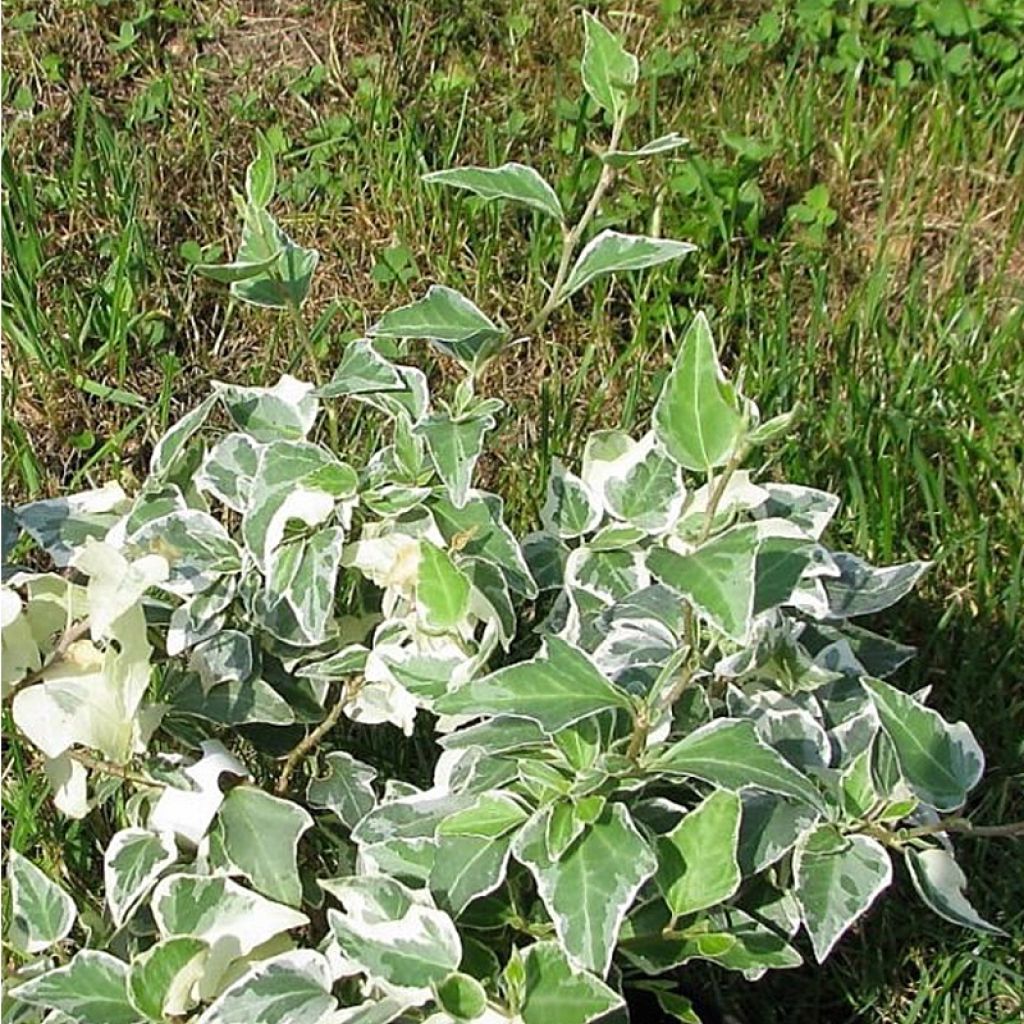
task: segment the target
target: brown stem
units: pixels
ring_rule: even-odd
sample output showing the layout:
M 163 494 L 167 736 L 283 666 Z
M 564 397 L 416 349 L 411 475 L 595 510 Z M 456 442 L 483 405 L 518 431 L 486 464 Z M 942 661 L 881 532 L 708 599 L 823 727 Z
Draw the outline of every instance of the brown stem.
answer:
M 913 828 L 892 830 L 876 825 L 867 827 L 864 832 L 879 840 L 887 846 L 900 847 L 910 840 L 941 834 L 957 834 L 976 837 L 1001 838 L 1024 838 L 1024 821 L 1020 821 L 994 825 L 975 825 L 966 818 L 953 817 Z
M 634 725 L 626 755 L 631 761 L 636 762 L 646 746 L 650 723 L 646 707 L 641 707 L 635 718 Z
M 109 761 L 97 758 L 87 752 L 78 750 L 67 751 L 69 757 L 85 767 L 139 786 L 164 789 L 168 788 L 165 783 L 151 779 L 122 765 Z
M 701 544 L 708 539 L 718 507 L 724 495 L 725 491 L 732 476 L 742 463 L 749 450 L 747 444 L 742 444 L 733 452 L 719 477 L 713 487 L 705 514 L 705 521 L 697 543 Z
M 324 719 L 291 750 L 287 757 L 275 787 L 275 792 L 280 796 L 288 791 L 291 777 L 303 758 L 310 753 L 337 723 L 345 707 L 355 697 L 362 679 L 356 679 L 345 686 L 339 699 L 330 709 Z

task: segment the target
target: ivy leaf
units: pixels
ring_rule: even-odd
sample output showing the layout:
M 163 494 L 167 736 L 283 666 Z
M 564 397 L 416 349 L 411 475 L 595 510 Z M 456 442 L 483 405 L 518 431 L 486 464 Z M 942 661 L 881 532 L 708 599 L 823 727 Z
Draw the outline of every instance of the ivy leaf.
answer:
M 209 452 L 195 477 L 196 488 L 212 495 L 235 512 L 242 513 L 249 504 L 253 481 L 257 471 L 261 446 L 246 433 L 235 433 L 225 434 Z
M 183 1016 L 192 1006 L 191 990 L 203 975 L 205 961 L 209 948 L 206 943 L 198 939 L 182 936 L 158 942 L 132 960 L 128 981 L 129 996 L 134 1006 L 151 1021 L 162 1022 L 168 1017 Z
M 140 1015 L 129 1002 L 127 990 L 128 965 L 105 952 L 94 950 L 80 950 L 68 965 L 46 972 L 11 991 L 9 995 L 22 1002 L 50 1009 L 66 1015 L 78 1024 L 139 1024 Z
M 694 251 L 696 246 L 683 241 L 624 234 L 607 228 L 589 242 L 581 252 L 561 292 L 562 298 L 567 298 L 598 277 L 623 271 L 644 269 L 678 259 Z
M 624 1005 L 622 996 L 592 974 L 575 968 L 556 942 L 537 942 L 523 951 L 524 995 L 520 1013 L 524 1024 L 587 1024 Z
M 228 414 L 237 426 L 256 441 L 266 443 L 282 440 L 304 440 L 314 426 L 319 410 L 319 401 L 315 395 L 313 386 L 286 374 L 272 387 L 246 387 L 219 383 L 215 385 L 217 393 Z
M 162 873 L 178 859 L 178 851 L 172 834 L 137 828 L 129 828 L 116 832 L 104 853 L 104 886 L 108 905 L 115 925 L 121 927 L 142 899 L 156 883 Z
M 841 573 L 838 578 L 828 578 L 823 581 L 829 598 L 829 611 L 832 616 L 842 618 L 874 614 L 887 608 L 899 601 L 911 590 L 931 564 L 927 562 L 912 562 L 901 565 L 882 568 L 873 567 L 855 556 L 838 552 L 833 558 Z
M 487 200 L 509 199 L 525 204 L 560 221 L 564 219 L 564 214 L 558 197 L 554 190 L 535 169 L 520 163 L 510 162 L 496 168 L 469 167 L 448 169 L 430 173 L 423 176 L 423 181 L 467 190 Z
M 320 778 L 311 779 L 307 789 L 307 800 L 311 806 L 332 810 L 347 828 L 352 829 L 376 806 L 376 795 L 371 783 L 378 775 L 375 769 L 359 761 L 345 751 L 331 751 L 326 757 L 327 774 Z
M 441 836 L 437 842 L 436 854 L 429 876 L 429 888 L 442 905 L 457 918 L 472 901 L 495 890 L 505 879 L 511 847 L 512 837 L 507 834 L 498 838 L 487 838 L 472 836 Z
M 528 815 L 520 803 L 509 794 L 501 790 L 481 794 L 472 806 L 456 812 L 442 821 L 437 830 L 437 836 L 467 836 L 492 839 L 498 838 L 513 830 L 526 821 Z
M 545 501 L 540 513 L 542 523 L 547 531 L 564 540 L 579 537 L 594 530 L 600 523 L 602 515 L 600 502 L 590 487 L 582 480 L 568 470 L 559 460 L 554 459 L 549 476 Z
M 680 515 L 686 493 L 678 465 L 655 446 L 653 435 L 647 435 L 633 450 L 614 462 L 609 468 L 603 490 L 605 502 L 612 515 L 648 533 L 659 533 L 669 528 Z
M 877 896 L 892 882 L 892 867 L 888 853 L 880 843 L 872 838 L 858 835 L 841 837 L 828 825 L 812 833 L 799 844 L 794 859 L 795 895 L 800 905 L 803 922 L 811 941 L 818 964 L 823 963 L 838 940 L 869 908 Z
M 149 465 L 151 477 L 164 478 L 177 466 L 179 459 L 191 437 L 204 425 L 216 401 L 216 395 L 211 394 L 198 405 L 183 416 L 165 432 L 153 448 Z
M 710 325 L 703 313 L 698 313 L 688 328 L 667 380 L 656 403 L 653 416 L 653 430 L 669 454 L 685 469 L 702 473 L 725 464 L 737 449 L 747 426 L 733 389 L 726 381 L 718 361 Z
M 580 74 L 587 92 L 599 106 L 617 118 L 623 113 L 636 85 L 639 72 L 639 64 L 636 57 L 626 51 L 617 37 L 606 28 L 591 14 L 584 12 L 585 45 Z
M 681 819 L 678 825 L 658 842 L 658 885 L 673 914 L 678 917 L 716 905 L 731 897 L 739 887 L 741 876 L 737 855 L 742 802 L 737 794 L 728 790 L 717 790 Z
M 862 682 L 874 704 L 885 732 L 892 742 L 901 773 L 915 795 L 938 810 L 946 812 L 955 810 L 965 803 L 968 792 L 976 786 L 984 772 L 984 755 L 969 727 L 963 721 L 950 725 L 934 710 L 923 706 L 912 697 L 881 681 L 864 677 Z
M 456 291 L 441 285 L 433 285 L 420 300 L 386 313 L 370 330 L 371 336 L 400 339 L 428 339 L 444 352 L 470 367 L 492 355 L 507 333 L 491 321 L 476 305 Z
M 664 772 L 690 776 L 727 789 L 738 790 L 750 786 L 789 797 L 822 811 L 824 807 L 821 796 L 812 782 L 760 739 L 753 723 L 748 720 L 722 718 L 713 721 L 691 733 L 655 758 L 652 767 Z
M 277 180 L 274 152 L 266 136 L 261 133 L 258 137 L 257 155 L 247 167 L 245 185 L 247 199 L 252 206 L 258 209 L 263 209 L 269 204 L 276 190 Z
M 439 698 L 434 707 L 440 714 L 499 715 L 505 714 L 533 719 L 548 733 L 553 733 L 579 720 L 612 708 L 631 708 L 630 698 L 604 677 L 581 651 L 557 637 L 549 635 L 538 658 L 501 669 L 485 677 L 474 680 Z
M 446 413 L 436 413 L 424 418 L 416 427 L 416 433 L 424 438 L 432 461 L 439 475 L 446 485 L 453 504 L 456 508 L 463 508 L 467 501 L 475 468 L 482 451 L 484 435 L 495 426 L 495 422 L 490 416 L 465 419 L 454 419 Z
M 325 956 L 311 948 L 291 951 L 253 965 L 246 973 L 223 992 L 198 1020 L 197 1024 L 324 1024 L 337 1006 L 337 1000 L 330 994 L 333 983 L 329 964 Z
M 547 850 L 544 816 L 537 816 L 519 833 L 514 842 L 514 854 L 532 873 L 537 883 L 539 894 L 555 925 L 556 931 L 569 959 L 578 966 L 604 976 L 608 970 L 620 926 L 640 887 L 657 870 L 657 859 L 634 825 L 624 805 L 617 803 L 607 807 L 601 816 L 557 863 L 551 859 Z
M 610 150 L 601 155 L 602 162 L 617 169 L 621 169 L 631 164 L 673 151 L 689 144 L 689 140 L 676 132 L 672 132 L 652 140 L 635 150 Z
M 446 632 L 454 630 L 465 618 L 469 610 L 470 588 L 469 580 L 455 565 L 447 552 L 428 541 L 421 539 L 419 547 L 420 553 L 416 587 L 416 600 L 425 628 L 433 632 Z
M 74 902 L 66 892 L 30 861 L 15 850 L 11 849 L 8 862 L 8 874 L 11 890 L 11 908 L 10 937 L 13 945 L 25 953 L 36 953 L 65 938 L 73 927 L 77 914 Z
M 313 818 L 298 804 L 271 795 L 256 786 L 242 785 L 232 788 L 221 806 L 218 817 L 219 831 L 224 850 L 232 864 L 247 876 L 258 891 L 279 902 L 297 907 L 301 903 L 302 889 L 297 866 L 297 847 L 302 834 L 313 825 Z
M 1006 932 L 991 924 L 980 916 L 965 896 L 967 881 L 952 853 L 942 848 L 931 848 L 918 851 L 907 845 L 903 850 L 908 870 L 915 888 L 924 903 L 939 916 L 957 925 L 1004 937 Z
M 487 1008 L 487 993 L 479 981 L 469 975 L 455 972 L 435 987 L 435 997 L 440 1007 L 458 1021 L 466 1021 L 481 1017 Z
M 407 384 L 397 367 L 380 354 L 369 339 L 361 338 L 352 341 L 346 347 L 340 363 L 331 381 L 317 391 L 318 397 L 327 398 L 387 392 L 399 392 L 407 390 Z
M 329 925 L 345 956 L 360 965 L 370 977 L 399 987 L 422 988 L 442 981 L 458 967 L 463 955 L 458 933 L 448 914 L 420 901 L 416 894 L 392 879 L 377 877 L 348 877 L 331 889 L 346 907 L 345 915 L 334 910 L 328 912 Z

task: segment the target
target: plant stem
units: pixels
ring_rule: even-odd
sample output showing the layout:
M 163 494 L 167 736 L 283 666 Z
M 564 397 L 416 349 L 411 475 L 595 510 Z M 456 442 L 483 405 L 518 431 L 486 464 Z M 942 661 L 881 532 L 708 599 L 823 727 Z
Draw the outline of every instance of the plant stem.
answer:
M 524 335 L 535 334 L 564 299 L 562 291 L 569 273 L 572 256 L 583 235 L 599 208 L 601 202 L 615 179 L 617 169 L 606 163 L 603 167 L 596 186 L 581 217 L 571 229 L 563 223 L 563 237 L 561 254 L 555 278 L 546 301 L 524 330 Z M 624 111 L 615 119 L 607 152 L 613 151 L 618 148 L 626 117 Z
M 288 790 L 291 777 L 302 759 L 309 754 L 337 723 L 346 705 L 354 698 L 361 684 L 361 679 L 355 679 L 344 687 L 341 696 L 328 712 L 324 719 L 291 750 L 287 757 L 275 787 L 275 792 L 279 795 L 285 794 Z
M 731 478 L 742 463 L 749 451 L 749 445 L 741 444 L 730 456 L 721 474 L 714 483 L 712 489 L 705 515 L 705 521 L 698 539 L 698 545 L 704 543 L 709 537 L 718 508 Z
M 87 768 L 140 786 L 163 789 L 169 788 L 166 783 L 151 779 L 122 765 L 94 757 L 85 751 L 71 750 L 67 755 L 73 760 Z
M 90 626 L 88 617 L 76 623 L 68 625 L 63 632 L 50 658 L 42 667 L 27 674 L 24 678 L 13 684 L 6 694 L 5 699 L 12 697 L 22 689 L 42 680 L 45 672 L 63 659 L 72 645 L 83 638 L 89 632 Z
M 910 840 L 945 833 L 949 833 L 980 837 L 997 838 L 1024 838 L 1024 821 L 1020 821 L 994 825 L 975 825 L 966 818 L 953 817 L 913 828 L 892 830 L 878 825 L 869 826 L 864 831 L 887 846 L 900 847 Z

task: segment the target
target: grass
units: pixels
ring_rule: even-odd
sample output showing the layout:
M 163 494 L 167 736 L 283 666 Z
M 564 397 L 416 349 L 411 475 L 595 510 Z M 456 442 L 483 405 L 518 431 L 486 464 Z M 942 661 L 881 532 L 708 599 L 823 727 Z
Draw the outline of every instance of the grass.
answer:
M 664 0 L 605 15 L 648 57 L 632 143 L 675 129 L 694 140 L 688 160 L 640 166 L 603 207 L 596 226 L 660 230 L 701 244 L 677 276 L 659 272 L 583 292 L 534 339 L 509 351 L 482 385 L 510 403 L 498 452 L 483 469 L 522 524 L 536 515 L 537 482 L 552 455 L 579 456 L 579 438 L 600 424 L 642 425 L 689 309 L 711 312 L 732 365 L 768 415 L 801 401 L 807 412 L 801 431 L 777 450 L 771 473 L 836 491 L 844 500 L 833 536 L 880 563 L 925 556 L 936 562 L 919 594 L 879 625 L 922 649 L 902 685 L 931 685 L 942 712 L 971 723 L 989 756 L 989 772 L 971 811 L 979 822 L 1024 818 L 1024 112 L 1024 73 L 1006 46 L 1024 47 L 1024 14 L 1013 0 L 890 7 L 862 2 L 735 5 Z M 232 246 L 231 188 L 238 188 L 258 128 L 278 146 L 284 188 L 277 208 L 290 231 L 324 253 L 310 306 L 323 367 L 382 311 L 442 280 L 521 326 L 537 306 L 558 245 L 530 216 L 469 202 L 419 182 L 422 172 L 458 163 L 526 160 L 555 181 L 565 202 L 583 202 L 597 171 L 578 146 L 602 131 L 578 100 L 579 19 L 550 0 L 336 4 L 10 0 L 5 6 L 3 489 L 9 501 L 141 474 L 151 440 L 217 378 L 258 382 L 305 369 L 287 321 L 241 310 L 188 271 L 200 245 Z M 1009 1024 L 1024 1017 L 1024 879 L 1013 843 L 962 841 L 975 905 L 1010 931 L 1009 939 L 981 938 L 944 925 L 919 906 L 905 879 L 822 971 L 807 969 L 752 984 L 696 968 L 687 977 L 741 1021 Z M 87 829 L 57 820 L 13 741 L 3 781 L 10 842 L 64 873 L 84 896 L 97 853 Z M 627 287 L 641 299 L 635 319 L 623 315 Z

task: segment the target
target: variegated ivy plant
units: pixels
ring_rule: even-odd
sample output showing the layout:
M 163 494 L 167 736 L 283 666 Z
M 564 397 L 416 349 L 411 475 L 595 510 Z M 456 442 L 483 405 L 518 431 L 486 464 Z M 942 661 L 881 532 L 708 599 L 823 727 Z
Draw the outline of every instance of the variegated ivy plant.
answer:
M 926 567 L 921 562 L 877 570 L 823 541 L 838 499 L 808 487 L 758 480 L 742 465 L 793 420 L 768 420 L 724 379 L 707 319 L 693 316 L 642 438 L 607 429 L 588 438 L 580 467 L 552 466 L 539 529 L 519 541 L 505 523 L 501 498 L 474 487 L 474 467 L 503 403 L 476 393 L 477 371 L 512 335 L 465 297 L 439 285 L 347 345 L 333 379 L 317 387 L 286 376 L 271 388 L 221 384 L 156 443 L 148 477 L 133 496 L 115 486 L 26 505 L 4 520 L 4 563 L 23 530 L 51 557 L 57 572 L 4 571 L 3 684 L 15 726 L 33 747 L 64 815 L 95 815 L 113 833 L 102 857 L 104 892 L 79 909 L 59 883 L 19 853 L 10 853 L 6 1010 L 12 1023 L 332 1024 L 401 1021 L 561 1024 L 626 1020 L 625 992 L 643 984 L 681 1021 L 697 1019 L 671 981 L 651 980 L 693 960 L 708 960 L 749 977 L 800 964 L 804 947 L 820 962 L 891 882 L 894 858 L 904 861 L 919 896 L 942 917 L 993 931 L 969 906 L 949 836 L 984 763 L 967 725 L 946 723 L 923 699 L 884 682 L 912 652 L 856 624 L 907 594 Z M 609 231 L 583 237 L 619 167 L 683 145 L 674 134 L 629 152 L 619 146 L 639 67 L 612 34 L 587 16 L 583 85 L 613 126 L 593 197 L 572 226 L 556 190 L 525 165 L 440 171 L 426 180 L 526 205 L 562 225 L 563 256 L 528 332 L 596 276 L 675 260 L 688 244 Z M 286 236 L 267 209 L 275 191 L 274 159 L 265 146 L 247 174 L 242 243 L 234 263 L 198 268 L 246 303 L 289 310 L 304 340 L 301 309 L 318 256 Z M 372 407 L 390 439 L 362 466 L 331 447 L 338 421 L 319 417 L 344 400 Z M 398 360 L 406 339 L 428 339 L 467 370 L 449 402 L 430 395 L 423 372 Z

